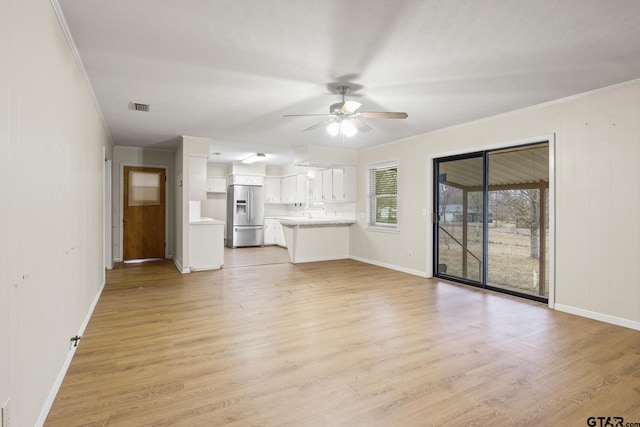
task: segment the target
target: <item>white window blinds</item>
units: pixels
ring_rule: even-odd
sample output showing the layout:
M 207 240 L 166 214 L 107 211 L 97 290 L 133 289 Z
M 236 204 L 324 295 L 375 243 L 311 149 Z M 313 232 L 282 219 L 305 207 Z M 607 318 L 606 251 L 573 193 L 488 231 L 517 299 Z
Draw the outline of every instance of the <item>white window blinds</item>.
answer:
M 398 170 L 397 163 L 393 162 L 370 167 L 369 172 L 369 212 L 368 225 L 375 226 L 397 228 L 397 196 L 398 182 L 397 178 Z

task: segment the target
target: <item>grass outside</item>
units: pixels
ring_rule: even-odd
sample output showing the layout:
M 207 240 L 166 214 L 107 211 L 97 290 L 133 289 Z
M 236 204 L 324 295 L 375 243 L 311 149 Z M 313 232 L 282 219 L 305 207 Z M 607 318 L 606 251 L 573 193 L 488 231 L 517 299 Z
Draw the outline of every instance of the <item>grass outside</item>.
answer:
M 529 229 L 516 228 L 514 224 L 501 223 L 497 227 L 495 223 L 489 225 L 488 246 L 488 281 L 490 286 L 504 288 L 532 295 L 548 297 L 548 278 L 544 278 L 544 290 L 541 296 L 539 290 L 539 260 L 530 257 L 530 233 Z M 447 274 L 452 276 L 463 277 L 462 260 L 462 247 L 451 238 L 441 231 L 439 246 L 439 263 L 447 264 Z M 469 223 L 468 238 L 468 250 L 482 260 L 482 228 Z M 468 254 L 466 279 L 480 281 L 480 263 L 472 256 Z M 462 226 L 460 222 L 442 222 L 441 226 L 461 243 L 462 241 Z

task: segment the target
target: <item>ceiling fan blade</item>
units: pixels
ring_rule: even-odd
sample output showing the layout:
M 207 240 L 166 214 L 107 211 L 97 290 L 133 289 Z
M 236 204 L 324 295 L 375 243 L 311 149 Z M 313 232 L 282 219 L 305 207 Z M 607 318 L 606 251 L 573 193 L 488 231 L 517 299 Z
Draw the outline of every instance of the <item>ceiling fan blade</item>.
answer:
M 355 112 L 362 104 L 358 102 L 354 101 L 345 101 L 341 109 L 342 112 L 348 114 Z
M 380 118 L 401 119 L 406 119 L 409 115 L 405 112 L 361 112 L 358 116 L 365 118 Z
M 309 131 L 315 129 L 319 127 L 325 126 L 329 124 L 335 120 L 331 119 L 327 119 L 303 130 L 304 131 Z
M 370 131 L 372 128 L 367 124 L 363 121 L 357 118 L 352 118 L 351 120 L 352 122 L 358 130 L 358 131 L 362 133 Z
M 283 115 L 283 117 L 329 117 L 332 115 L 328 114 L 290 114 L 286 115 Z

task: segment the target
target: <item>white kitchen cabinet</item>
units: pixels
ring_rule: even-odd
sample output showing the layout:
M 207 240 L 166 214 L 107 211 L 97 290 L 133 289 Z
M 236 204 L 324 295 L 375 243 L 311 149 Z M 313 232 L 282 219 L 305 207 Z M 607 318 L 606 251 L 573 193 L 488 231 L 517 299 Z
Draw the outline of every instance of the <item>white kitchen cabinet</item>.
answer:
M 266 177 L 264 183 L 265 203 L 281 203 L 281 182 L 280 178 Z
M 328 169 L 321 171 L 322 179 L 322 202 L 339 202 L 347 200 L 345 189 L 345 170 L 340 168 Z
M 296 195 L 294 203 L 305 203 L 306 205 L 307 199 L 307 179 L 306 174 L 299 174 L 295 176 L 296 182 Z
M 206 182 L 206 193 L 226 193 L 226 177 L 207 177 Z
M 332 191 L 333 201 L 345 201 L 344 182 L 344 169 L 332 169 L 333 183 L 333 189 Z
M 343 187 L 344 201 L 351 202 L 356 201 L 356 192 L 357 168 L 352 166 L 347 166 L 344 168 L 343 179 Z
M 265 219 L 264 226 L 264 245 L 276 245 L 275 231 L 275 227 L 276 221 L 272 219 Z
M 316 171 L 314 175 L 313 184 L 313 202 L 318 203 L 323 202 L 323 176 L 322 171 Z
M 306 188 L 303 184 L 303 180 L 306 179 L 304 175 L 294 175 L 281 178 L 280 195 L 280 199 L 282 203 L 300 203 L 304 202 L 304 188 Z
M 286 178 L 281 178 L 280 181 L 280 190 L 281 192 L 280 197 L 281 203 L 288 203 L 289 193 L 288 180 L 287 182 Z
M 275 240 L 275 244 L 282 247 L 287 247 L 285 238 L 284 237 L 283 227 L 281 223 L 279 221 L 275 221 L 274 228 Z
M 201 270 L 220 269 L 224 262 L 224 222 L 213 220 L 208 221 L 202 221 L 190 222 L 189 229 L 189 266 L 191 271 Z
M 233 185 L 249 185 L 264 186 L 264 176 L 254 175 L 231 175 L 230 180 Z
M 286 178 L 287 182 L 288 190 L 288 197 L 287 202 L 290 203 L 297 203 L 297 183 L 296 176 L 290 176 Z
M 333 182 L 332 169 L 327 169 L 322 171 L 321 170 L 322 178 L 322 200 L 325 202 L 331 202 L 333 194 Z

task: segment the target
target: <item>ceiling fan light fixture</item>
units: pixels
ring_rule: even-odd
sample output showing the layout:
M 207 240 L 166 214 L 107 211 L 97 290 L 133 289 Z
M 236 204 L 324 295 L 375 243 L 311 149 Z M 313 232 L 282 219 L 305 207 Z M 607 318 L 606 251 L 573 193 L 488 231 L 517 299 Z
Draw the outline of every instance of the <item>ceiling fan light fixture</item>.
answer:
M 337 136 L 340 131 L 341 127 L 339 123 L 337 121 L 333 121 L 332 123 L 328 125 L 327 130 L 328 133 L 332 136 Z
M 285 115 L 285 117 L 324 116 L 324 120 L 303 130 L 307 131 L 326 126 L 327 132 L 332 136 L 352 137 L 359 132 L 365 133 L 373 129 L 363 119 L 406 119 L 409 115 L 405 112 L 368 112 L 358 111 L 362 104 L 355 101 L 346 101 L 345 97 L 350 90 L 350 86 L 338 86 L 336 89 L 342 98 L 341 102 L 331 104 L 329 108 L 329 114 L 303 114 Z
M 340 128 L 340 132 L 347 137 L 351 137 L 353 136 L 357 133 L 357 129 L 356 127 L 350 119 L 346 119 L 341 122 Z

